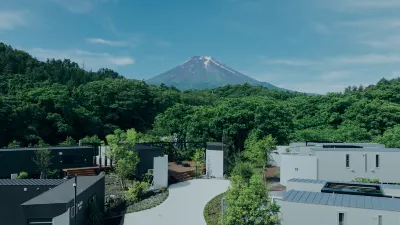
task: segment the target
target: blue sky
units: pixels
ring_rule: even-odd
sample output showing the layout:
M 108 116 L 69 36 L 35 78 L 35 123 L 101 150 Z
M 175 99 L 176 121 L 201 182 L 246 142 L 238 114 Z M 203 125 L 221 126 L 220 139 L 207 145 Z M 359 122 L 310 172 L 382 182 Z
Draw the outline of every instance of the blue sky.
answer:
M 304 92 L 323 93 L 342 90 L 349 85 L 367 85 L 375 83 L 383 77 L 390 78 L 400 77 L 400 0 L 394 0 L 208 0 L 34 0 L 0 0 L 0 40 L 17 48 L 25 50 L 39 59 L 54 58 L 69 58 L 90 69 L 96 70 L 102 67 L 112 68 L 127 78 L 146 79 L 164 72 L 185 61 L 193 55 L 203 55 L 212 56 L 233 68 L 259 80 L 268 82 L 281 87 Z

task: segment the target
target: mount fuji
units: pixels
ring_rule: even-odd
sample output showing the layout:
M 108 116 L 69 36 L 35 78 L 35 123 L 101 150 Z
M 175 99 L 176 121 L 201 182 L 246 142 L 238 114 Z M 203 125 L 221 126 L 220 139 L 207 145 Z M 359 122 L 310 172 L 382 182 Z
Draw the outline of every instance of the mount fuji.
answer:
M 181 90 L 196 89 L 204 89 L 215 88 L 226 85 L 232 85 L 248 83 L 252 85 L 263 86 L 270 89 L 289 91 L 285 89 L 277 87 L 269 83 L 257 81 L 257 80 L 243 74 L 220 62 L 211 56 L 192 56 L 190 59 L 166 72 L 147 80 L 146 83 L 155 85 L 159 85 L 163 83 L 168 86 L 173 86 Z

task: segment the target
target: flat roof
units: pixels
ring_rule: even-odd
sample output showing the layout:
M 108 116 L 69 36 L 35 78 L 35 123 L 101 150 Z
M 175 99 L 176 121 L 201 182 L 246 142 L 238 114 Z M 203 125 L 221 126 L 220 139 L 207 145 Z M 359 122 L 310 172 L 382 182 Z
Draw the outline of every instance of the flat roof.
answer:
M 64 179 L 0 179 L 0 186 L 33 186 L 48 185 L 57 186 L 67 181 Z
M 282 201 L 299 203 L 319 205 L 324 205 L 333 206 L 354 208 L 379 210 L 400 212 L 400 199 L 396 198 L 379 197 L 369 196 L 354 195 L 340 194 L 327 193 L 311 192 L 303 191 L 291 190 L 286 192 L 282 200 Z
M 367 183 L 352 182 L 334 181 L 319 180 L 311 179 L 293 178 L 287 181 L 290 182 L 294 182 L 307 183 L 322 184 L 324 185 L 328 182 L 338 183 L 355 184 L 369 184 Z M 382 190 L 389 189 L 400 189 L 400 185 L 392 184 L 376 184 L 372 183 L 369 185 L 379 185 L 384 189 Z
M 34 151 L 46 149 L 52 150 L 56 150 L 73 149 L 93 149 L 93 147 L 85 146 L 73 146 L 69 147 L 54 147 L 36 148 L 5 148 L 1 149 L 0 147 L 0 152 L 9 151 Z
M 74 178 L 68 180 L 62 184 L 36 197 L 22 204 L 23 205 L 31 205 L 52 204 L 63 203 L 67 204 L 74 199 L 74 187 L 73 189 Z M 87 189 L 103 177 L 102 175 L 97 176 L 77 176 L 77 196 L 84 192 Z
M 318 151 L 345 151 L 349 152 L 350 151 L 367 152 L 400 152 L 400 149 L 398 148 L 370 148 L 366 147 L 362 148 L 329 148 L 315 147 L 311 147 L 311 150 Z

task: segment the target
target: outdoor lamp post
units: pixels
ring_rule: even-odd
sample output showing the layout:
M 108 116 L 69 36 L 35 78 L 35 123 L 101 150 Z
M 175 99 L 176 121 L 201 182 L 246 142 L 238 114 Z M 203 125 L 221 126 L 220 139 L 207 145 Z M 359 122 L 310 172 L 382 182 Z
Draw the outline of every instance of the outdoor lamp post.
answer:
M 76 218 L 77 212 L 76 214 L 77 210 L 76 200 L 77 192 L 77 175 L 75 174 L 73 186 L 74 188 L 74 213 L 73 211 L 74 217 L 74 225 L 76 225 Z

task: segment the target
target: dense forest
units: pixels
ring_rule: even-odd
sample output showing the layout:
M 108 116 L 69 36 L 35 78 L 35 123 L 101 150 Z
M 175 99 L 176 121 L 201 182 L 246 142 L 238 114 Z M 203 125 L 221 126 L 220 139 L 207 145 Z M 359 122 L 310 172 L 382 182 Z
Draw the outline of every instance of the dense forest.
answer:
M 383 79 L 376 84 L 366 87 L 349 87 L 342 93 L 332 93 L 325 95 L 314 96 L 298 93 L 269 90 L 260 86 L 252 86 L 248 84 L 222 87 L 210 90 L 190 90 L 182 92 L 173 87 L 147 85 L 144 81 L 128 79 L 109 69 L 102 69 L 96 72 L 83 70 L 78 64 L 66 59 L 62 60 L 52 59 L 42 62 L 32 57 L 27 53 L 0 43 L 0 146 L 7 146 L 12 142 L 25 146 L 35 145 L 40 142 L 45 142 L 51 145 L 58 145 L 69 137 L 78 140 L 86 136 L 96 135 L 104 140 L 106 135 L 111 134 L 117 128 L 125 130 L 130 128 L 154 136 L 170 136 L 175 134 L 179 141 L 219 141 L 223 139 L 236 149 L 243 149 L 244 142 L 249 135 L 261 137 L 271 134 L 279 144 L 286 144 L 292 141 L 308 140 L 353 141 L 365 142 L 376 141 L 386 144 L 390 147 L 400 147 L 400 78 L 389 80 Z

